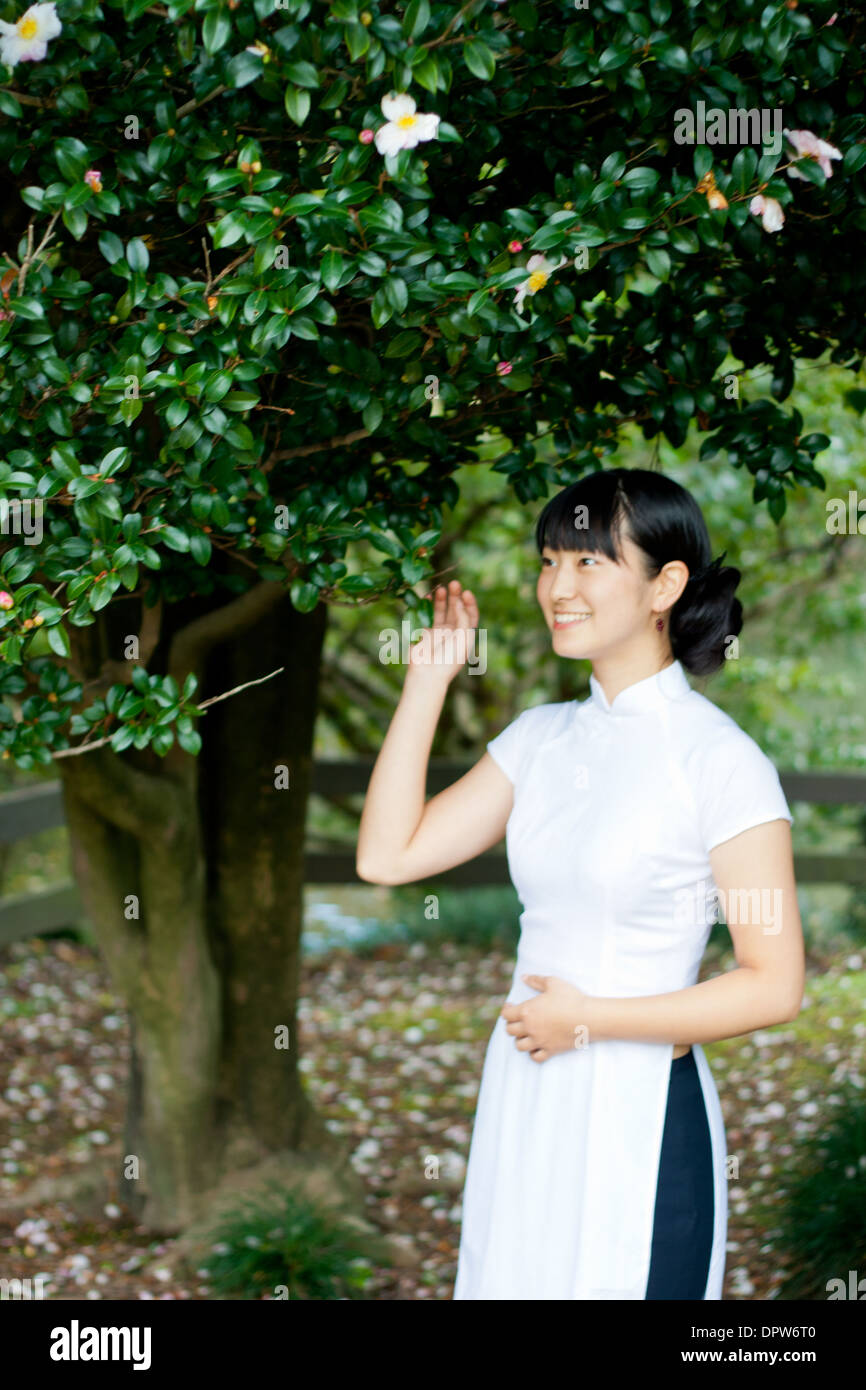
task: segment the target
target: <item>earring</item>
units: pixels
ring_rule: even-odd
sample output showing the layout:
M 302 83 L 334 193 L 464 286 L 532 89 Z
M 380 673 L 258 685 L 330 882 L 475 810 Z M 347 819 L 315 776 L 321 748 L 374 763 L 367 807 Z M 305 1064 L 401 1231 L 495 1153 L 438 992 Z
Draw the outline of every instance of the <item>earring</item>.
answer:
M 663 630 L 664 625 L 663 620 L 660 616 L 656 621 L 655 625 L 657 630 L 659 631 Z

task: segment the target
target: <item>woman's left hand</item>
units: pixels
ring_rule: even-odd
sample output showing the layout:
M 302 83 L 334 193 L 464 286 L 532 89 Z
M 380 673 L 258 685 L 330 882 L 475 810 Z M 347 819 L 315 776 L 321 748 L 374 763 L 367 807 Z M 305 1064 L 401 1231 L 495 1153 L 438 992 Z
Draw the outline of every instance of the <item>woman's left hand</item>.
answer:
M 520 1003 L 505 1004 L 500 1015 L 508 1021 L 506 1031 L 515 1037 L 517 1049 L 529 1052 L 533 1061 L 541 1062 L 556 1054 L 583 1048 L 590 1040 L 589 997 L 576 987 L 558 977 L 527 975 L 521 979 L 532 988 L 542 992 L 536 997 Z

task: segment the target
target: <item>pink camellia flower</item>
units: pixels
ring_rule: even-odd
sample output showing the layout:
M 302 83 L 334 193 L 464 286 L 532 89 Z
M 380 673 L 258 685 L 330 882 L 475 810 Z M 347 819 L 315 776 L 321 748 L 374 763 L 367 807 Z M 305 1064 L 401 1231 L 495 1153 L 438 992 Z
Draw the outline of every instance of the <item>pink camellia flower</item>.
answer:
M 837 148 L 817 137 L 810 130 L 787 130 L 783 132 L 793 147 L 798 158 L 810 157 L 816 160 L 827 178 L 832 174 L 831 160 L 843 158 L 842 154 Z M 807 179 L 797 168 L 790 168 L 788 172 L 791 178 Z
M 508 243 L 508 250 L 512 253 L 519 253 L 523 248 L 523 243 L 518 240 L 513 240 Z
M 14 601 L 11 595 L 6 591 L 0 591 L 0 608 L 7 610 L 11 609 L 14 605 Z
M 45 58 L 47 51 L 47 41 L 61 33 L 62 25 L 57 16 L 54 0 L 49 3 L 38 3 L 30 6 L 14 25 L 0 19 L 0 61 L 11 67 L 22 61 L 39 61 Z
M 503 376 L 509 374 L 512 370 L 512 364 L 508 361 L 499 361 L 496 366 L 496 371 L 498 375 Z
M 101 172 L 94 169 L 88 169 L 83 177 L 84 182 L 87 183 L 94 192 L 98 193 L 102 191 Z
M 381 109 L 388 122 L 374 133 L 377 151 L 383 155 L 395 155 L 401 150 L 415 148 L 419 142 L 436 138 L 440 119 L 439 114 L 417 113 L 415 100 L 408 94 L 391 92 L 382 98 Z
M 368 144 L 372 142 L 374 138 L 374 131 L 370 128 L 364 128 L 359 135 L 359 139 L 361 143 Z
M 749 206 L 750 213 L 761 216 L 764 231 L 773 232 L 780 230 L 786 220 L 781 206 L 777 199 L 761 195 L 757 195 L 751 199 Z

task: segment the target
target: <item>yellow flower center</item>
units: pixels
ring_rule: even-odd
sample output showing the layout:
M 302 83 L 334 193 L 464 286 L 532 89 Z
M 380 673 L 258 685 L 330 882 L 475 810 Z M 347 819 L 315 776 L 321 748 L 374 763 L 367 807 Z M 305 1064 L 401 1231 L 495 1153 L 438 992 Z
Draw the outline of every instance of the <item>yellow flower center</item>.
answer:
M 416 123 L 417 119 L 416 114 L 405 114 L 397 119 L 396 124 L 401 128 L 405 129 L 410 128 Z
M 544 287 L 548 279 L 547 273 L 537 270 L 530 274 L 528 280 L 528 288 L 530 293 L 535 293 Z
M 31 39 L 37 34 L 38 28 L 37 21 L 32 17 L 24 16 L 18 23 L 16 27 L 20 36 L 24 39 Z

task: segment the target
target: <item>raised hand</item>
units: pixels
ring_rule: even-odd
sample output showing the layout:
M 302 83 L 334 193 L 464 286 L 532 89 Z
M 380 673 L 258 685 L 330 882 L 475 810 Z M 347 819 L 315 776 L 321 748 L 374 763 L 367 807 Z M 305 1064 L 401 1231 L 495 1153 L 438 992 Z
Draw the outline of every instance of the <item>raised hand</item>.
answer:
M 478 621 L 478 607 L 474 596 L 455 579 L 448 586 L 440 585 L 435 590 L 432 628 L 423 629 L 420 640 L 411 647 L 409 661 L 411 679 L 425 678 L 430 679 L 443 679 L 447 684 L 458 674 L 468 659 Z

